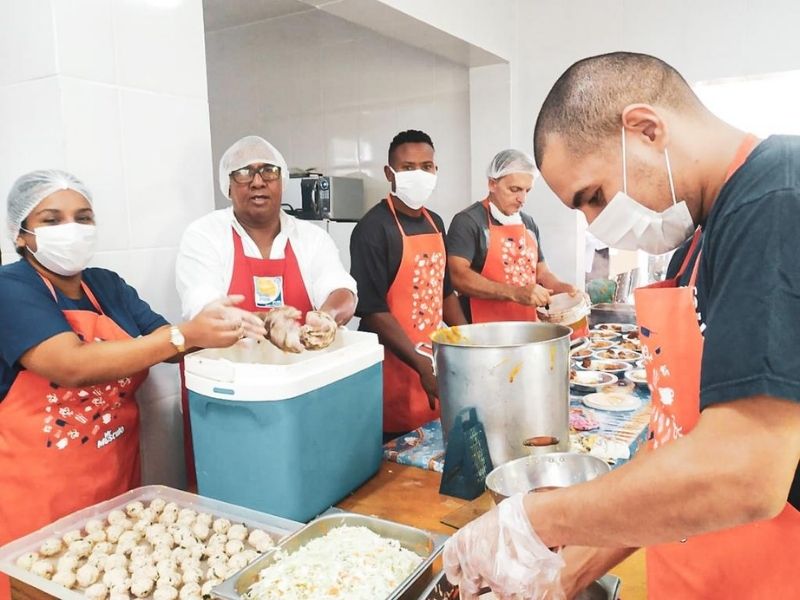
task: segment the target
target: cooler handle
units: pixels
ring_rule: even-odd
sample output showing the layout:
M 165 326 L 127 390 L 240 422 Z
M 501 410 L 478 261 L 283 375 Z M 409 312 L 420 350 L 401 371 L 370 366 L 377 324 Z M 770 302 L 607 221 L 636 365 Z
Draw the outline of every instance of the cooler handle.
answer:
M 414 349 L 416 353 L 430 360 L 432 365 L 434 375 L 437 376 L 436 370 L 436 366 L 433 354 L 433 349 L 432 345 L 426 342 L 420 342 L 415 345 Z

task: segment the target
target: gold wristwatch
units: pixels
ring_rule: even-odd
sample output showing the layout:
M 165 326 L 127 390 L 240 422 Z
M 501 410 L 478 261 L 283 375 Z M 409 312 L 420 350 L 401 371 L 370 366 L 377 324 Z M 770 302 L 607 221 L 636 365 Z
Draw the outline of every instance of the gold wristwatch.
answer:
M 170 341 L 180 354 L 185 352 L 185 338 L 178 326 L 174 325 L 170 327 Z

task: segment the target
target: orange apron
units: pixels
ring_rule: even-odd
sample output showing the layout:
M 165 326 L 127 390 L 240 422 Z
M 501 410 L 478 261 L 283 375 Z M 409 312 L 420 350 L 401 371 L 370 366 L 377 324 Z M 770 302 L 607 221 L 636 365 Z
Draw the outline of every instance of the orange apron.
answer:
M 432 233 L 407 236 L 398 218 L 391 197 L 385 199 L 395 219 L 402 238 L 402 258 L 397 274 L 387 294 L 387 303 L 390 311 L 412 343 L 430 342 L 430 335 L 441 325 L 443 313 L 443 296 L 446 255 L 444 241 L 441 234 L 427 211 L 423 208 L 423 213 L 433 229 Z M 430 409 L 427 395 L 422 387 L 418 373 L 387 349 L 383 365 L 384 381 L 384 403 L 383 430 L 387 432 L 400 432 L 412 430 L 439 417 L 441 411 Z
M 2 478 L 0 489 L 0 545 L 32 532 L 72 512 L 111 498 L 140 485 L 139 427 L 138 408 L 134 394 L 147 375 L 147 371 L 107 383 L 76 388 L 61 387 L 30 371 L 24 369 L 17 376 L 0 406 L 0 471 Z M 129 335 L 102 311 L 90 289 L 83 283 L 83 291 L 99 313 L 86 310 L 64 310 L 63 314 L 75 333 L 86 343 L 131 339 Z M 0 578 L 0 599 L 10 598 L 7 578 Z M 56 293 L 49 281 L 44 280 L 55 300 Z
M 287 240 L 284 259 L 268 259 L 249 257 L 244 252 L 241 236 L 231 227 L 234 250 L 233 270 L 227 295 L 242 295 L 246 299 L 237 307 L 253 312 L 267 312 L 273 309 L 269 306 L 259 306 L 259 299 L 264 300 L 271 295 L 262 293 L 257 294 L 257 281 L 262 278 L 280 282 L 281 289 L 280 300 L 282 304 L 292 306 L 301 311 L 304 319 L 307 312 L 312 311 L 313 306 L 304 283 L 297 259 L 291 246 L 291 242 Z M 179 369 L 181 380 L 181 401 L 184 430 L 184 447 L 187 481 L 187 486 L 191 488 L 196 485 L 196 476 L 188 401 L 188 391 L 185 385 L 185 366 L 182 360 Z M 273 290 L 272 296 L 276 296 L 277 290 Z
M 718 598 L 744 600 L 785 599 L 798 597 L 796 577 L 800 570 L 800 513 L 788 503 L 782 513 L 774 519 L 690 538 L 682 543 L 670 543 L 647 548 L 648 596 L 651 600 L 704 600 Z M 700 237 L 699 228 L 678 275 L 673 279 L 635 290 L 636 312 L 648 358 L 646 364 L 648 379 L 653 395 L 653 411 L 650 424 L 651 448 L 657 448 L 685 435 L 693 429 L 700 417 L 700 382 L 703 339 L 697 316 L 695 284 L 700 257 L 696 261 L 688 287 L 679 287 L 678 282 L 687 268 Z M 728 177 L 743 163 L 757 141 L 750 135 L 742 145 L 729 172 Z
M 486 259 L 480 275 L 488 279 L 514 286 L 523 287 L 536 284 L 536 270 L 538 263 L 538 248 L 535 237 L 522 223 L 510 225 L 493 225 L 487 197 L 482 203 L 487 213 L 489 237 Z M 511 301 L 470 298 L 471 322 L 476 323 L 507 321 L 538 321 L 536 306 L 528 306 Z

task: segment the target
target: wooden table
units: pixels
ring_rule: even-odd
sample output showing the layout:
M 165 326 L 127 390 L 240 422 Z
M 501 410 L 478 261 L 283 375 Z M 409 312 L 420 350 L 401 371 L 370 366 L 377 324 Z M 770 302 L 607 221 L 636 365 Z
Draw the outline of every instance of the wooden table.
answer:
M 383 518 L 435 532 L 450 534 L 454 533 L 454 529 L 439 522 L 444 517 L 469 503 L 464 500 L 438 494 L 441 475 L 435 472 L 384 461 L 378 474 L 353 494 L 338 505 L 344 510 Z M 623 580 L 621 595 L 624 600 L 646 600 L 644 553 L 640 550 L 610 572 Z
M 441 474 L 430 471 L 385 461 L 376 476 L 337 506 L 343 510 L 379 517 L 438 533 L 451 534 L 456 530 L 440 522 L 445 516 L 467 505 L 467 501 L 438 494 Z M 623 579 L 622 592 L 623 600 L 646 600 L 646 593 L 643 552 L 638 552 L 619 565 L 611 572 Z M 12 600 L 51 600 L 54 598 L 12 578 Z

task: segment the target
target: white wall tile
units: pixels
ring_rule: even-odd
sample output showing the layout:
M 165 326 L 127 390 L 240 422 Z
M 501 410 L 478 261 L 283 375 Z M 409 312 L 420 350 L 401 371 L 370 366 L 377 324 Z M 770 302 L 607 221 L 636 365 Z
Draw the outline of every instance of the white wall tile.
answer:
M 324 131 L 322 141 L 326 146 L 327 150 L 328 163 L 326 167 L 326 174 L 341 176 L 347 176 L 358 175 L 359 165 L 358 139 L 359 135 L 358 127 L 359 121 L 358 111 L 339 111 L 326 113 L 324 117 Z
M 6 224 L 5 200 L 12 184 L 20 176 L 34 169 L 51 168 L 65 168 L 64 141 L 60 103 L 60 88 L 58 78 L 51 77 L 8 86 L 0 86 L 0 122 L 2 129 L 0 141 L 0 197 L 3 201 L 3 209 L 0 213 L 0 243 L 4 263 L 15 259 L 12 242 Z
M 202 4 L 200 0 L 145 1 L 139 0 L 113 0 L 113 30 L 116 52 L 117 82 L 122 86 L 197 98 L 207 98 L 207 90 L 205 64 L 197 58 L 204 55 L 204 42 Z
M 180 410 L 179 377 L 176 365 L 159 365 L 151 369 L 149 376 L 137 394 L 140 411 L 141 452 L 142 456 L 142 485 L 162 484 L 184 490 L 186 484 L 183 448 L 183 428 Z M 168 395 L 164 392 L 168 389 L 173 392 Z
M 115 87 L 72 78 L 62 78 L 62 109 L 64 117 L 64 127 L 66 162 L 67 169 L 82 178 L 93 194 L 95 211 L 99 227 L 98 234 L 98 251 L 126 249 L 130 243 L 129 224 L 131 219 L 126 202 L 126 182 L 123 176 L 120 127 L 119 92 Z
M 321 54 L 322 71 L 320 75 L 323 109 L 328 112 L 351 108 L 361 101 L 358 94 L 358 69 L 352 67 L 360 62 L 359 46 L 354 40 L 338 44 L 325 46 Z
M 53 5 L 59 66 L 60 73 L 94 81 L 111 83 L 115 80 L 114 41 L 112 23 L 112 3 L 108 0 L 53 0 Z
M 0 26 L 0 85 L 23 82 L 48 76 L 57 73 L 57 66 L 52 13 L 51 0 L 6 0 L 3 4 Z
M 182 232 L 188 223 L 208 212 L 213 207 L 212 184 L 212 171 L 207 106 L 203 100 L 165 96 L 130 90 L 121 90 L 122 154 L 129 212 L 132 216 L 131 225 L 131 248 L 151 248 L 176 247 Z

